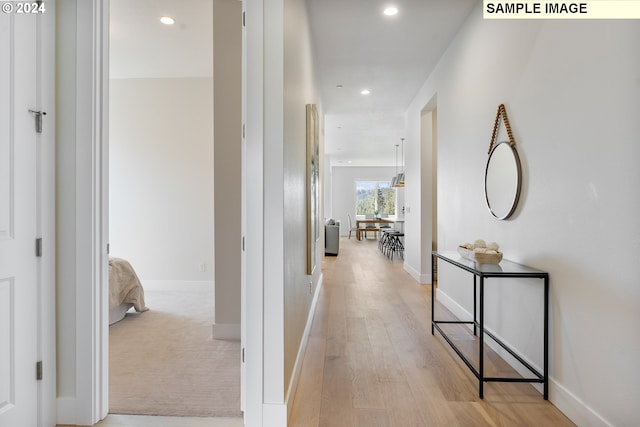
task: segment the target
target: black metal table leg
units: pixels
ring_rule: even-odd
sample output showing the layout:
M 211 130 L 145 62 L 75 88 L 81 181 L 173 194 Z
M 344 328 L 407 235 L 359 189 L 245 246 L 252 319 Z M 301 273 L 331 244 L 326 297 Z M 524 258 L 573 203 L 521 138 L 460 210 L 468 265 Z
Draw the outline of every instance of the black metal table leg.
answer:
M 482 400 L 484 396 L 483 392 L 484 378 L 484 347 L 484 277 L 480 276 L 480 289 L 479 320 L 479 388 L 479 398 Z M 474 280 L 475 282 L 475 275 Z
M 474 336 L 477 336 L 477 311 L 476 313 L 477 305 L 477 276 L 473 275 L 474 283 L 474 296 L 473 311 L 474 331 Z
M 548 343 L 549 339 L 548 326 L 549 322 L 548 319 L 549 315 L 548 310 L 549 288 L 549 278 L 547 275 L 544 279 L 544 341 L 543 345 L 544 349 L 544 356 L 543 377 L 544 381 L 543 386 L 543 398 L 548 401 Z
M 435 318 L 434 314 L 435 300 L 435 295 L 434 276 L 433 265 L 435 258 L 435 256 L 432 252 L 431 259 L 432 264 L 431 275 L 431 329 L 432 335 L 434 335 L 434 324 Z

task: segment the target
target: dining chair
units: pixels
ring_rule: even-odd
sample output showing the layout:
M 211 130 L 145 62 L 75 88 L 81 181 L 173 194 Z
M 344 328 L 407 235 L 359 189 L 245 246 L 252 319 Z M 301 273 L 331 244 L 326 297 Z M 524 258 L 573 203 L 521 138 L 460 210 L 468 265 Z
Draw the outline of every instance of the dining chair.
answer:
M 352 232 L 356 232 L 357 234 L 357 227 L 354 226 L 353 223 L 351 216 L 348 212 L 347 214 L 348 218 L 349 230 L 349 236 L 348 234 L 349 239 L 351 238 L 351 234 Z

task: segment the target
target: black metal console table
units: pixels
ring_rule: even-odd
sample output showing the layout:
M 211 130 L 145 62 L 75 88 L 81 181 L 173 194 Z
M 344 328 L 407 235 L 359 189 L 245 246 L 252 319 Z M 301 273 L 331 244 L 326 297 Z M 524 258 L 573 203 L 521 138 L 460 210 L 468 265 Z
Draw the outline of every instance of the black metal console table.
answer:
M 435 265 L 436 257 L 473 274 L 474 307 L 473 312 L 473 321 L 448 321 L 435 319 L 435 286 L 432 286 L 432 336 L 436 329 L 449 344 L 479 380 L 479 398 L 484 398 L 483 388 L 484 382 L 514 382 L 543 383 L 543 399 L 548 400 L 548 314 L 549 276 L 546 272 L 503 259 L 498 265 L 481 264 L 462 258 L 457 252 L 432 252 L 432 265 Z M 484 328 L 484 302 L 485 278 L 539 278 L 544 280 L 544 322 L 543 353 L 544 361 L 543 372 L 541 373 L 522 358 L 493 334 Z M 486 377 L 484 371 L 484 338 L 485 334 L 495 341 L 533 374 L 535 378 L 507 377 Z M 479 336 L 479 357 L 477 370 L 473 365 L 439 326 L 441 324 L 466 324 L 473 325 L 474 335 Z M 479 278 L 479 305 L 477 291 L 477 278 Z M 432 269 L 432 283 L 434 283 L 434 270 Z

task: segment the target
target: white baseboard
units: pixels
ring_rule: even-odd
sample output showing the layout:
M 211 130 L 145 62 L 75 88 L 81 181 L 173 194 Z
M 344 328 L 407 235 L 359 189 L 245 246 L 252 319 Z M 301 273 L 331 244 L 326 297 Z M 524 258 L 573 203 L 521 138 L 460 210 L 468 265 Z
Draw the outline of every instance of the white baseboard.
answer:
M 405 261 L 403 265 L 405 271 L 415 279 L 418 283 L 423 284 L 430 284 L 431 282 L 431 274 L 422 274 L 410 265 Z
M 287 417 L 287 407 L 286 403 L 284 404 L 267 403 L 263 403 L 262 407 L 263 411 L 262 415 L 263 415 L 262 425 L 272 427 L 287 427 L 288 422 Z
M 609 427 L 613 426 L 562 385 L 550 376 L 549 379 L 549 401 L 577 425 L 583 427 Z M 458 319 L 470 319 L 474 316 L 455 301 L 444 292 L 438 289 L 437 291 L 437 300 L 453 313 Z M 484 341 L 516 370 L 523 375 L 531 375 L 526 369 L 511 357 L 497 344 L 491 340 Z M 541 385 L 535 383 L 536 388 L 541 392 Z
M 186 291 L 184 290 L 193 291 L 206 291 L 214 289 L 214 281 L 196 281 L 174 280 L 141 280 L 142 285 L 145 290 L 158 291 Z
M 549 380 L 549 400 L 574 423 L 578 426 L 583 427 L 613 427 L 613 424 L 608 422 L 590 407 L 563 386 L 550 377 Z
M 77 425 L 76 402 L 76 397 L 57 397 L 56 401 L 57 409 L 57 424 L 66 425 Z
M 76 397 L 56 397 L 56 408 L 57 412 L 56 417 L 56 422 L 58 425 L 83 426 L 90 426 L 94 425 L 103 419 L 108 415 L 108 410 L 105 408 L 103 413 L 93 413 L 87 410 L 87 399 L 84 399 Z
M 212 336 L 214 339 L 225 340 L 241 340 L 241 324 L 214 324 L 212 327 Z
M 320 290 L 323 283 L 323 275 L 321 274 L 318 281 L 310 307 L 307 320 L 298 351 L 287 393 L 285 397 L 286 414 L 287 418 L 290 416 L 293 408 L 293 399 L 296 393 L 298 384 L 299 377 L 305 353 L 307 346 L 313 320 L 319 297 Z M 286 426 L 286 423 L 281 425 Z M 264 424 L 270 426 L 271 424 Z
M 455 316 L 459 319 L 472 319 L 472 313 L 470 313 L 444 292 L 437 287 L 436 290 L 436 300 L 445 306 Z

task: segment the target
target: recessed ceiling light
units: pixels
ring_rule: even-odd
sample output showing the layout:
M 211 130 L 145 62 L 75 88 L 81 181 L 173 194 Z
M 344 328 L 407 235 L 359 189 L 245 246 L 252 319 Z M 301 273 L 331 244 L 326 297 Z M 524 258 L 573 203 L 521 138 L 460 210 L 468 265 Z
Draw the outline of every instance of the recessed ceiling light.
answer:
M 383 12 L 385 16 L 393 16 L 397 14 L 398 13 L 398 9 L 397 8 L 393 6 L 388 6 L 390 7 L 386 7 Z
M 166 25 L 173 25 L 175 22 L 176 21 L 172 18 L 168 16 L 164 16 L 160 18 L 160 22 Z
M 370 94 L 370 90 L 366 89 L 364 89 L 360 92 L 362 95 L 366 95 Z

